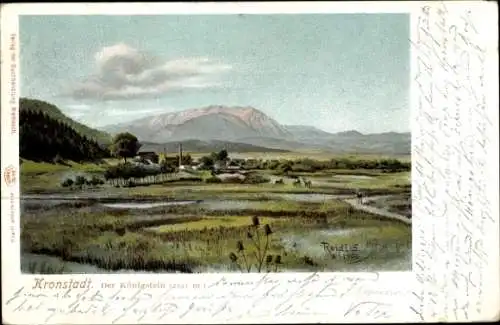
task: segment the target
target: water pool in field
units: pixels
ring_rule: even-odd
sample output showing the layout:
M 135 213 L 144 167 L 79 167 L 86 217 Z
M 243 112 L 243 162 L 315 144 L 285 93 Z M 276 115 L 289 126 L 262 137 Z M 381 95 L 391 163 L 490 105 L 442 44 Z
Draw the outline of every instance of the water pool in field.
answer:
M 158 207 L 169 206 L 178 206 L 196 204 L 200 201 L 181 201 L 159 202 L 140 202 L 134 201 L 132 202 L 106 203 L 102 203 L 101 205 L 108 208 L 121 209 L 150 209 Z
M 21 201 L 22 206 L 28 208 L 35 208 L 40 207 L 47 208 L 65 205 L 80 204 L 88 206 L 100 206 L 111 209 L 117 209 L 144 210 L 170 206 L 181 206 L 198 205 L 202 208 L 210 210 L 233 210 L 258 208 L 263 201 L 253 200 L 210 199 L 202 200 L 170 200 L 166 201 L 156 200 L 130 200 L 117 198 L 113 199 L 108 199 L 110 202 L 100 202 L 94 198 L 90 199 L 65 197 L 57 198 L 43 195 L 25 197 Z M 315 193 L 267 193 L 266 197 L 273 199 L 300 202 L 304 202 L 319 203 L 330 200 L 335 200 L 348 198 L 348 195 L 338 195 Z
M 329 200 L 335 200 L 348 198 L 353 196 L 345 195 L 322 194 L 320 193 L 273 193 L 268 196 L 272 197 L 280 198 L 286 200 L 299 202 L 303 202 L 320 203 Z
M 341 174 L 336 174 L 338 175 L 332 175 L 333 178 L 341 180 L 370 180 L 375 178 L 373 176 L 361 175 L 342 174 Z

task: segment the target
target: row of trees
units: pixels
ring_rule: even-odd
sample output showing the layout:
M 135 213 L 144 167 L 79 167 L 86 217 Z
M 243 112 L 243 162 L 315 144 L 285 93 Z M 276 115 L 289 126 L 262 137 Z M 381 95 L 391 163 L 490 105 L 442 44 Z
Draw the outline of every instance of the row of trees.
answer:
M 56 159 L 66 159 L 76 161 L 93 161 L 110 156 L 109 150 L 100 146 L 95 140 L 83 136 L 65 123 L 51 117 L 47 114 L 40 111 L 21 110 L 19 119 L 20 127 L 20 156 L 27 159 L 38 161 L 53 161 Z
M 332 169 L 344 169 L 357 170 L 355 169 L 382 170 L 388 172 L 411 171 L 411 162 L 403 162 L 397 159 L 371 159 L 373 160 L 361 159 L 336 158 L 325 161 L 315 160 L 307 158 L 293 160 L 279 159 L 266 160 L 260 159 L 231 159 L 232 163 L 239 165 L 242 169 L 251 170 L 274 170 L 280 173 L 297 172 L 313 172 Z M 212 167 L 217 163 L 224 163 L 228 161 L 229 155 L 225 149 L 200 158 L 200 162 L 208 169 Z
M 242 168 L 247 169 L 275 170 L 281 173 L 294 172 L 313 172 L 331 169 L 348 169 L 353 170 L 360 169 L 383 170 L 389 172 L 409 171 L 411 168 L 411 162 L 402 162 L 396 159 L 363 160 L 359 160 L 344 158 L 339 159 L 333 159 L 326 161 L 322 161 L 310 159 L 284 160 L 264 160 L 260 159 L 250 160 L 235 160 Z
M 100 178 L 96 176 L 95 175 L 88 179 L 85 177 L 80 175 L 75 177 L 75 179 L 71 178 L 66 179 L 61 183 L 62 187 L 72 187 L 74 186 L 82 188 L 83 186 L 96 187 L 104 184 L 104 181 Z
M 141 184 L 146 184 L 163 182 L 167 179 L 167 175 L 176 171 L 176 167 L 166 162 L 161 164 L 159 169 L 153 168 L 149 168 L 139 165 L 135 165 L 127 162 L 108 167 L 104 174 L 105 180 L 109 182 L 113 185 Z

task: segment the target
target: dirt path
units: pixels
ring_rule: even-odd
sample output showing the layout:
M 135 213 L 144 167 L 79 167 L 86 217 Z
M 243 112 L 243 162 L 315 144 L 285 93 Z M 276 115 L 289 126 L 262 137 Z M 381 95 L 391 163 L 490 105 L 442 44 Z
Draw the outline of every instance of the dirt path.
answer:
M 360 210 L 374 214 L 401 221 L 407 224 L 412 224 L 412 220 L 405 216 L 392 212 L 391 212 L 386 209 L 371 206 L 364 204 L 360 204 L 357 199 L 351 195 L 337 194 L 339 195 L 330 195 L 329 198 L 342 200 L 352 206 L 356 209 Z M 364 197 L 364 203 L 374 201 L 391 197 L 392 195 L 374 195 L 372 196 Z M 332 184 L 325 182 L 314 180 L 313 184 L 322 186 L 322 185 L 331 187 Z M 296 180 L 288 177 L 280 177 L 287 182 L 292 182 Z
M 343 200 L 348 203 L 356 209 L 386 217 L 392 219 L 398 220 L 410 225 L 413 223 L 411 219 L 399 214 L 391 212 L 386 209 L 382 209 L 364 204 L 360 204 L 356 198 L 352 198 Z M 373 196 L 371 197 L 365 197 L 364 200 L 366 202 L 373 201 L 384 198 L 389 196 Z

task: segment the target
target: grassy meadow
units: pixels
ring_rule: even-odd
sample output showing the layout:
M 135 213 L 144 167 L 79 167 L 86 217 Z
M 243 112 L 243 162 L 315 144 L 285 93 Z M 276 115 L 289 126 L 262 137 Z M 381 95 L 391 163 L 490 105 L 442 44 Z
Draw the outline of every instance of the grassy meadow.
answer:
M 161 183 L 150 185 L 119 186 L 107 183 L 97 186 L 64 187 L 60 185 L 65 178 L 76 175 L 103 177 L 107 167 L 117 164 L 118 160 L 109 159 L 98 163 L 76 163 L 52 164 L 23 160 L 21 166 L 21 191 L 27 198 L 22 200 L 21 235 L 23 272 L 35 273 L 116 272 L 250 272 L 319 271 L 406 270 L 410 268 L 411 247 L 411 225 L 372 211 L 385 211 L 402 214 L 407 213 L 411 185 L 409 172 L 384 172 L 374 169 L 337 169 L 308 172 L 291 172 L 281 176 L 274 170 L 261 169 L 251 172 L 269 180 L 257 184 L 223 181 L 212 183 L 207 181 L 212 175 L 207 171 L 192 172 L 190 178 L 177 172 L 166 175 Z M 370 210 L 349 203 L 347 199 L 352 199 L 356 190 L 361 190 L 374 200 L 365 204 Z M 279 153 L 279 159 L 294 159 L 305 156 L 312 159 L 332 159 L 323 152 L 313 156 L 308 153 Z M 312 186 L 298 186 L 292 182 L 297 176 L 311 181 Z M 266 159 L 266 153 L 246 154 L 246 158 Z M 276 178 L 285 180 L 283 184 L 274 182 Z M 361 159 L 380 159 L 380 157 L 364 157 Z

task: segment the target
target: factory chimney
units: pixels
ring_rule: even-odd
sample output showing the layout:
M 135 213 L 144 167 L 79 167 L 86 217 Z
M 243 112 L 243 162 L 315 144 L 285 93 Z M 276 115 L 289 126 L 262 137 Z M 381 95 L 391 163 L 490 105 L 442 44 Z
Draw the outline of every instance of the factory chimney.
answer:
M 182 143 L 180 143 L 179 146 L 179 167 L 183 166 L 182 165 Z

